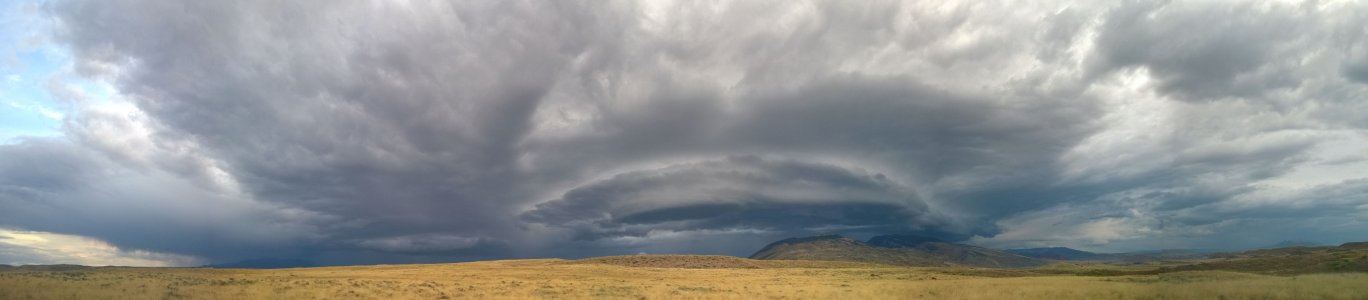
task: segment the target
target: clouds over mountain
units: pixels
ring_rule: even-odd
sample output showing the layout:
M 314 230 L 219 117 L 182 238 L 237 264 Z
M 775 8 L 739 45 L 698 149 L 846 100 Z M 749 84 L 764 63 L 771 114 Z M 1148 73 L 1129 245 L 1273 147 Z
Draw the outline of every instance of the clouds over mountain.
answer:
M 227 260 L 273 256 L 317 256 L 333 264 L 387 257 L 397 261 L 632 253 L 650 239 L 691 251 L 739 254 L 763 246 L 769 237 L 820 231 L 852 232 L 915 231 L 999 246 L 1063 245 L 1124 250 L 1173 240 L 1195 247 L 1317 238 L 1332 242 L 1362 234 L 1364 158 L 1368 88 L 1358 67 L 1366 62 L 1365 5 L 1353 3 L 1044 3 L 772 2 L 701 3 L 687 2 L 282 2 L 72 1 L 47 2 L 43 10 L 54 22 L 52 45 L 72 53 L 71 76 L 108 83 L 117 92 L 104 101 L 71 99 L 61 137 L 21 139 L 0 148 L 0 226 L 88 236 L 125 248 Z M 1231 234 L 1243 224 L 1274 224 L 1294 218 L 1301 221 L 1264 238 Z

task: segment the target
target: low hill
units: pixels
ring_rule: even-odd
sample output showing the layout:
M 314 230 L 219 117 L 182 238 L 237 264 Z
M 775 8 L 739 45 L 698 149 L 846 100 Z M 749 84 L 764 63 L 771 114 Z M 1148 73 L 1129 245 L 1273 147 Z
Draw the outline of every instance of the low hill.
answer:
M 1282 248 L 1297 247 L 1309 247 L 1328 246 L 1326 245 L 1320 244 L 1313 242 L 1301 240 L 1288 240 L 1284 241 L 1264 247 L 1266 249 Z
M 910 266 L 946 266 L 951 265 L 941 259 L 924 252 L 870 246 L 863 242 L 836 235 L 786 239 L 771 244 L 763 248 L 749 258 L 765 260 L 813 260 L 858 262 Z
M 1223 270 L 1254 273 L 1282 275 L 1330 272 L 1368 272 L 1368 242 L 1344 243 L 1339 246 L 1305 247 L 1295 247 L 1254 250 L 1236 253 L 1225 253 L 1210 255 L 1212 259 L 1198 263 L 1172 268 L 1179 271 L 1192 270 Z
M 1111 254 L 1113 257 L 1106 260 L 1133 263 L 1142 263 L 1172 261 L 1179 261 L 1203 259 L 1207 258 L 1211 255 L 1217 253 L 1217 251 L 1202 249 L 1165 249 L 1161 250 L 1130 252 Z
M 1201 259 L 1213 253 L 1214 251 L 1190 249 L 1172 249 L 1117 253 L 1098 253 L 1085 251 L 1064 247 L 1046 247 L 1042 248 L 1009 249 L 1004 251 L 1033 258 L 1066 261 L 1092 261 L 1138 263 Z
M 787 239 L 772 243 L 751 256 L 752 259 L 773 260 L 815 260 L 860 262 L 908 266 L 959 266 L 1020 268 L 1044 265 L 1047 261 L 980 247 L 950 243 L 920 237 L 888 235 L 873 238 L 867 243 L 836 235 L 821 236 Z
M 1044 259 L 1077 261 L 1098 260 L 1104 260 L 1109 259 L 1111 255 L 1085 251 L 1064 247 L 1047 247 L 1043 248 L 1008 249 L 1004 251 L 1024 256 Z
M 57 264 L 55 265 L 24 265 L 18 266 L 4 265 L 0 265 L 0 272 L 10 271 L 23 272 L 53 272 L 72 271 L 93 269 L 98 267 L 67 264 Z

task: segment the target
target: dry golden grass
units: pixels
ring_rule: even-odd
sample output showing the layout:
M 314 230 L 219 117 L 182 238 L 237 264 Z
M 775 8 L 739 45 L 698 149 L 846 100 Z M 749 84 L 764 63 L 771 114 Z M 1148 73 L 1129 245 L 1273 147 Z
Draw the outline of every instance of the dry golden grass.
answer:
M 1019 277 L 982 277 L 963 270 L 932 268 L 911 268 L 843 263 L 738 260 L 743 263 L 756 263 L 753 268 L 723 268 L 715 265 L 739 262 L 726 258 L 676 258 L 702 262 L 712 268 L 674 268 L 634 267 L 601 263 L 641 263 L 631 258 L 570 261 L 548 259 L 497 261 L 451 264 L 361 266 L 271 270 L 148 268 L 105 268 L 78 270 L 31 272 L 16 271 L 0 272 L 0 299 L 161 299 L 184 298 L 226 299 L 331 299 L 342 298 L 387 299 L 509 298 L 608 298 L 631 299 L 695 298 L 756 299 L 1110 299 L 1368 299 L 1368 273 L 1316 274 L 1283 277 L 1216 271 L 1181 272 L 1151 275 L 1105 277 L 1016 273 Z M 1058 271 L 1077 266 L 1052 266 Z
M 674 268 L 699 269 L 749 269 L 772 268 L 881 268 L 889 266 L 876 264 L 840 261 L 786 260 L 758 260 L 727 256 L 703 255 L 631 255 L 627 256 L 611 256 L 565 261 L 566 264 L 602 264 L 632 267 Z

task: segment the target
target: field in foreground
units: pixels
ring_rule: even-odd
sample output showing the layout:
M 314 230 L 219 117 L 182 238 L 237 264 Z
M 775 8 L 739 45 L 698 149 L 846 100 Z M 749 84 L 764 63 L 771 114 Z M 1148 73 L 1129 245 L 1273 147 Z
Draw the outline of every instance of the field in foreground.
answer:
M 0 272 L 0 299 L 64 299 L 73 298 L 166 299 L 189 298 L 236 299 L 275 298 L 285 299 L 340 298 L 391 299 L 510 298 L 615 298 L 638 299 L 682 298 L 787 299 L 804 298 L 977 299 L 1368 299 L 1368 273 L 1309 274 L 1292 276 L 1259 275 L 1221 271 L 1185 271 L 1148 275 L 1080 276 L 1087 266 L 1054 266 L 1045 270 L 1059 274 L 962 269 L 894 267 L 870 264 L 803 261 L 761 261 L 721 257 L 675 256 L 610 257 L 573 261 L 549 259 L 496 261 L 450 264 L 365 266 L 264 270 L 173 268 L 80 268 L 45 270 L 15 269 Z

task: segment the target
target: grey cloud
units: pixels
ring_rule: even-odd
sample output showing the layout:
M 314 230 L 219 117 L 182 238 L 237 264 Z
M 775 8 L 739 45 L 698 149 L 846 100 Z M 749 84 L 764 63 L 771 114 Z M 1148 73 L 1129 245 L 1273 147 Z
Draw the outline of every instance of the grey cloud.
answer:
M 17 226 L 26 229 L 94 237 L 124 249 L 145 250 L 168 253 L 191 253 L 198 256 L 217 257 L 233 257 L 243 251 L 295 252 L 280 246 L 291 244 L 291 240 L 316 238 L 317 231 L 310 223 L 328 216 L 291 208 L 260 203 L 248 198 L 208 189 L 195 181 L 159 170 L 140 170 L 124 168 L 98 154 L 57 138 L 28 139 L 14 145 L 0 145 L 0 152 L 9 154 L 0 169 L 0 178 L 17 178 L 22 180 L 4 180 L 0 195 L 0 217 L 7 226 Z M 34 160 L 11 159 L 28 157 Z
M 599 29 L 592 7 L 519 3 L 429 3 L 411 7 L 395 4 L 374 7 L 364 3 L 315 5 L 259 2 L 193 4 L 152 1 L 131 5 L 88 2 L 56 2 L 51 9 L 62 17 L 62 38 L 80 58 L 123 67 L 118 84 L 147 115 L 164 125 L 156 134 L 192 141 L 201 154 L 216 157 L 256 198 L 337 216 L 364 227 L 344 235 L 353 238 L 383 238 L 391 232 L 507 228 L 506 218 L 484 212 L 501 211 L 518 197 L 507 185 L 515 180 L 511 160 L 517 157 L 515 145 L 528 130 L 528 118 L 554 83 L 558 71 L 585 48 Z M 121 34 L 108 34 L 99 29 L 110 25 L 124 28 Z M 164 18 L 131 18 L 144 12 Z
M 436 255 L 459 256 L 486 255 L 496 254 L 500 251 L 507 251 L 508 246 L 497 240 L 484 237 L 472 237 L 443 234 L 416 234 L 418 235 L 398 236 L 370 239 L 357 241 L 356 245 L 363 249 L 392 253 L 412 255 Z
M 92 161 L 83 154 L 82 150 L 64 141 L 40 138 L 26 138 L 12 145 L 0 145 L 0 156 L 6 157 L 0 163 L 0 189 L 7 191 L 4 195 L 9 195 L 26 198 L 42 196 L 37 194 L 44 191 L 69 189 L 81 187 L 89 179 L 83 175 L 93 172 Z
M 1368 64 L 1363 64 L 1359 65 L 1346 65 L 1343 70 L 1344 75 L 1348 78 L 1355 81 L 1368 84 Z
M 1348 53 L 1346 63 L 1342 66 L 1340 71 L 1345 78 L 1352 81 L 1360 83 L 1368 84 L 1368 43 L 1361 42 L 1351 46 L 1353 51 L 1358 53 Z M 1359 34 L 1368 35 L 1368 31 Z
M 1011 217 L 998 221 L 1005 231 L 991 238 L 976 238 L 975 242 L 1000 247 L 1064 246 L 1103 251 L 1115 251 L 1139 248 L 1175 248 L 1182 247 L 1229 250 L 1263 247 L 1295 237 L 1327 244 L 1361 239 L 1362 216 L 1368 211 L 1364 180 L 1355 180 L 1292 192 L 1255 188 L 1247 188 L 1218 195 L 1184 195 L 1185 191 L 1156 193 L 1124 192 L 1108 194 L 1093 201 L 1062 205 Z M 1209 197 L 1210 201 L 1178 207 L 1171 204 L 1192 197 Z
M 1225 97 L 1257 96 L 1269 90 L 1281 88 L 1296 88 L 1299 79 L 1287 76 L 1294 67 L 1280 63 L 1295 53 L 1288 47 L 1294 45 L 1302 26 L 1306 23 L 1291 5 L 1262 5 L 1255 3 L 1174 3 L 1155 1 L 1135 1 L 1114 9 L 1101 26 L 1096 42 L 1099 49 L 1095 68 L 1105 71 L 1132 66 L 1146 66 L 1153 77 L 1160 82 L 1159 91 L 1177 94 L 1179 99 L 1198 100 Z
M 914 192 L 891 181 L 885 175 L 835 166 L 784 159 L 772 159 L 750 156 L 740 156 L 719 160 L 679 164 L 659 169 L 628 172 L 572 189 L 560 198 L 539 204 L 520 217 L 527 221 L 576 230 L 581 238 L 597 238 L 619 236 L 644 236 L 653 230 L 674 231 L 722 230 L 814 231 L 849 228 L 867 231 L 899 231 L 929 226 L 940 221 L 928 214 L 926 206 Z
M 1352 216 L 1368 211 L 1368 184 L 1368 180 L 1358 179 L 1291 192 L 1273 193 L 1258 193 L 1254 190 L 1249 190 L 1234 197 L 1227 201 L 1194 208 L 1181 212 L 1181 219 L 1192 218 L 1205 219 L 1306 219 Z

